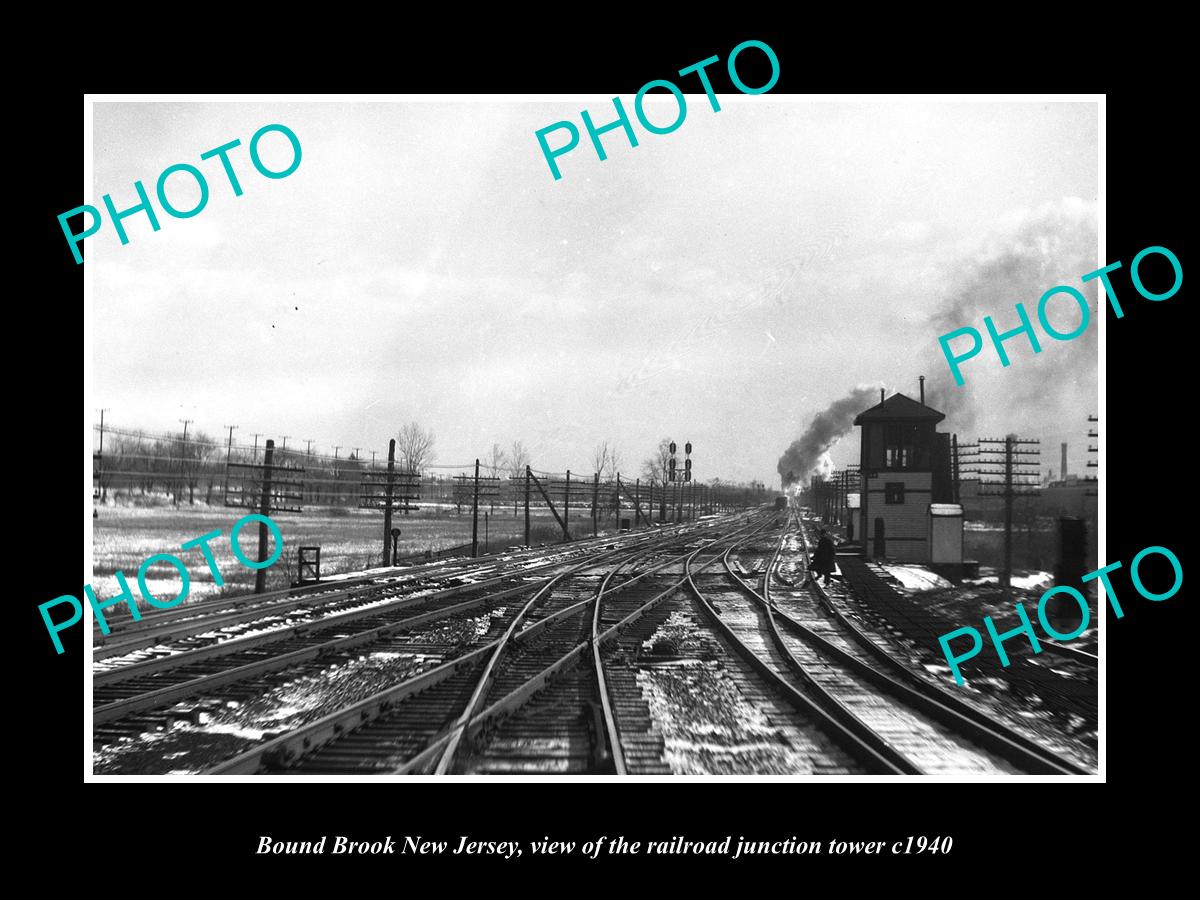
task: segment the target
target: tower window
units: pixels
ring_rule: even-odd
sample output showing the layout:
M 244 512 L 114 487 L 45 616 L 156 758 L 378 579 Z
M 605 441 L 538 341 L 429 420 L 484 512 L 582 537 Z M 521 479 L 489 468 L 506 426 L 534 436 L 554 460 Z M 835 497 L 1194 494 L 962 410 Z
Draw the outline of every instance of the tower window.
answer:
M 923 470 L 929 468 L 929 456 L 926 437 L 917 423 L 907 422 L 887 422 L 883 428 L 883 441 L 884 453 L 883 468 L 893 470 Z

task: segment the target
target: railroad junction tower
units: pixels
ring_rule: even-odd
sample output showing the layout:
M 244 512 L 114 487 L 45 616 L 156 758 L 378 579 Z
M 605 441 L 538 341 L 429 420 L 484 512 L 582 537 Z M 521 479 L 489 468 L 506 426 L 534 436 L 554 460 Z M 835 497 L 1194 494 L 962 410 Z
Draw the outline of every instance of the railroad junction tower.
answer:
M 950 434 L 936 431 L 936 426 L 946 415 L 923 404 L 923 389 L 921 402 L 899 393 L 884 398 L 881 390 L 881 402 L 856 416 L 854 424 L 862 428 L 861 463 L 862 491 L 858 512 L 857 533 L 862 536 L 863 555 L 868 558 L 888 558 L 905 562 L 961 564 L 962 560 L 962 508 L 954 503 L 951 464 Z

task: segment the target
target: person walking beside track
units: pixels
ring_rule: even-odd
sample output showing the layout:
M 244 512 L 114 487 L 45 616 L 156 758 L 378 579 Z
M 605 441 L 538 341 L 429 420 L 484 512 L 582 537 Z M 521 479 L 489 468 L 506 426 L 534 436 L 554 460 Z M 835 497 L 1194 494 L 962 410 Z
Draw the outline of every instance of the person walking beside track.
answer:
M 831 537 L 826 529 L 822 528 L 819 533 L 818 543 L 809 566 L 810 575 L 815 581 L 824 574 L 824 583 L 828 586 L 830 578 L 836 567 L 835 560 L 835 548 Z

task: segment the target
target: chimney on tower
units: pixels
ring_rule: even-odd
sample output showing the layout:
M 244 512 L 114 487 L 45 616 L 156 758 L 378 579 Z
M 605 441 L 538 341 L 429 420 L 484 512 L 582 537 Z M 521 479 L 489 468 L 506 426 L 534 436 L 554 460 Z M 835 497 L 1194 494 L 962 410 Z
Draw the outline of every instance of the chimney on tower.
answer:
M 923 407 L 925 404 L 925 393 L 924 389 L 925 375 L 919 376 L 920 390 L 920 402 Z
M 880 402 L 883 403 L 885 398 L 885 389 L 881 387 L 880 390 Z
M 1061 479 L 1065 482 L 1067 478 L 1067 461 L 1068 445 L 1065 441 L 1061 446 Z

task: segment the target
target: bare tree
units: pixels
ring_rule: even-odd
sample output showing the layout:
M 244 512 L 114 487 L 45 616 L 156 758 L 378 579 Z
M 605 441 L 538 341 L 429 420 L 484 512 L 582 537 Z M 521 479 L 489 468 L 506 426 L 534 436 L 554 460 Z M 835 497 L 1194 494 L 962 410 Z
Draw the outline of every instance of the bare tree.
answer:
M 186 437 L 186 431 L 172 435 L 168 455 L 178 461 L 173 464 L 178 466 L 179 479 L 175 491 L 175 501 L 177 505 L 182 488 L 186 487 L 188 493 L 189 505 L 194 505 L 195 491 L 199 477 L 205 467 L 205 462 L 211 453 L 215 452 L 217 442 L 205 433 L 197 431 L 190 437 Z
M 494 443 L 486 456 L 484 462 L 484 466 L 492 477 L 499 477 L 505 470 L 507 465 L 508 459 L 507 455 L 498 443 Z
M 666 481 L 664 475 L 667 469 L 670 456 L 670 438 L 663 438 L 659 442 L 655 452 L 643 461 L 642 475 L 652 486 Z
M 199 480 L 203 477 L 207 477 L 207 485 L 205 503 L 210 505 L 212 500 L 214 474 L 218 467 L 217 461 L 220 442 L 198 429 L 190 440 L 190 446 L 185 447 L 187 462 L 189 498 L 189 504 L 194 505 L 194 496 Z
M 594 447 L 592 459 L 593 463 L 593 471 L 599 473 L 604 473 L 606 468 L 609 464 L 610 458 L 609 441 L 604 441 Z
M 417 422 L 413 421 L 401 427 L 397 439 L 397 450 L 405 471 L 419 473 L 435 459 L 434 452 L 435 437 L 432 431 L 424 429 Z
M 622 463 L 621 453 L 614 444 L 610 444 L 609 449 L 608 470 L 607 474 L 608 478 L 615 480 L 616 476 L 620 470 Z
M 620 455 L 613 442 L 606 440 L 595 446 L 592 457 L 594 471 L 598 473 L 603 478 L 614 482 L 621 466 Z M 602 514 L 607 515 L 610 510 L 619 508 L 619 499 L 615 491 L 611 496 L 606 492 L 604 497 L 600 499 L 599 508 Z
M 666 497 L 666 472 L 670 455 L 670 438 L 663 438 L 659 442 L 655 452 L 643 461 L 642 474 L 649 484 L 651 491 L 650 503 L 653 508 L 653 492 L 656 485 L 661 485 L 659 510 L 660 522 L 664 516 Z
M 494 443 L 483 461 L 484 467 L 491 477 L 499 479 L 507 466 L 507 455 L 498 443 Z M 499 492 L 499 481 L 496 483 L 496 493 L 488 492 L 491 498 L 491 509 L 494 514 L 495 503 Z
M 610 462 L 610 453 L 608 440 L 595 445 L 592 456 L 593 471 L 602 476 Z M 598 514 L 600 505 L 598 495 L 594 495 L 592 510 L 594 516 Z
M 519 440 L 512 443 L 508 455 L 509 472 L 512 478 L 517 480 L 513 482 L 514 490 L 514 517 L 518 513 L 518 492 L 515 487 L 525 475 L 526 466 L 530 463 L 530 455 L 523 443 Z

